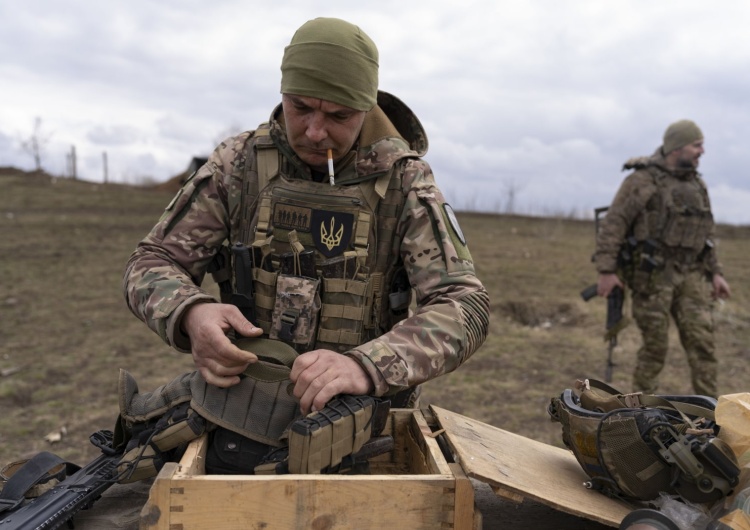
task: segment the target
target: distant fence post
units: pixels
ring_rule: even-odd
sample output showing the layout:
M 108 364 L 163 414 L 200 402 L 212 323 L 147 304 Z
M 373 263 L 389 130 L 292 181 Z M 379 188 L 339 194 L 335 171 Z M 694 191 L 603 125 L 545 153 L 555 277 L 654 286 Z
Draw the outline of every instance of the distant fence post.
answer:
M 73 145 L 70 152 L 67 157 L 68 163 L 68 173 L 74 181 L 77 177 L 77 169 L 76 150 L 74 145 Z

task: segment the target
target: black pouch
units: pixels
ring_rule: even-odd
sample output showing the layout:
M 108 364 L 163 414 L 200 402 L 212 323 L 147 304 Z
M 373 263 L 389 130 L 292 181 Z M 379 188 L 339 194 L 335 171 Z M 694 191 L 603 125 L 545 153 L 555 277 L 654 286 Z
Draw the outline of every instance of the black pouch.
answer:
M 255 466 L 262 461 L 264 456 L 272 450 L 272 446 L 256 441 L 224 428 L 219 427 L 209 434 L 209 440 L 206 457 L 206 474 L 222 474 L 253 475 Z

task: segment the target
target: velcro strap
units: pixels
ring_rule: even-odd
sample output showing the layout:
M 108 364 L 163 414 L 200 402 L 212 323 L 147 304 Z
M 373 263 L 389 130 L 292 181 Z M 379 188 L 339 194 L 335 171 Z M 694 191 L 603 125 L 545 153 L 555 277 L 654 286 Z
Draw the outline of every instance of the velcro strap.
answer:
M 364 307 L 356 307 L 343 305 L 329 304 L 323 304 L 321 310 L 321 316 L 331 318 L 340 318 L 359 321 L 363 320 L 364 311 Z
M 322 328 L 318 330 L 318 340 L 324 342 L 336 343 L 353 346 L 361 344 L 361 333 L 349 332 L 342 330 L 336 330 L 322 329 Z
M 325 284 L 326 293 L 346 293 L 358 296 L 365 296 L 367 293 L 367 286 L 366 282 L 332 278 L 330 279 L 326 279 Z

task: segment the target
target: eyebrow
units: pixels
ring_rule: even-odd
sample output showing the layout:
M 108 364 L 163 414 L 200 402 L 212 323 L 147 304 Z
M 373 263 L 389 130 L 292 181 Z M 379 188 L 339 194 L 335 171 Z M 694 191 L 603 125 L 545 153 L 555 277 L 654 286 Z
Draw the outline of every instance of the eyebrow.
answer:
M 342 107 L 334 110 L 328 111 L 321 111 L 328 115 L 337 115 L 349 117 L 359 111 L 343 106 Z M 314 108 L 307 104 L 300 96 L 289 94 L 287 95 L 295 106 L 307 108 Z

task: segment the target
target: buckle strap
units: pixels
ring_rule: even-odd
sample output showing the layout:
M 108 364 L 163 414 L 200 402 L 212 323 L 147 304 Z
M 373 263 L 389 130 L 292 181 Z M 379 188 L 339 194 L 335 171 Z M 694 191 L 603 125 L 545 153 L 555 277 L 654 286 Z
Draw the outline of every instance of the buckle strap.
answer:
M 293 334 L 300 314 L 300 310 L 291 308 L 284 310 L 280 317 L 281 327 L 278 335 L 282 340 L 289 341 L 293 341 Z

